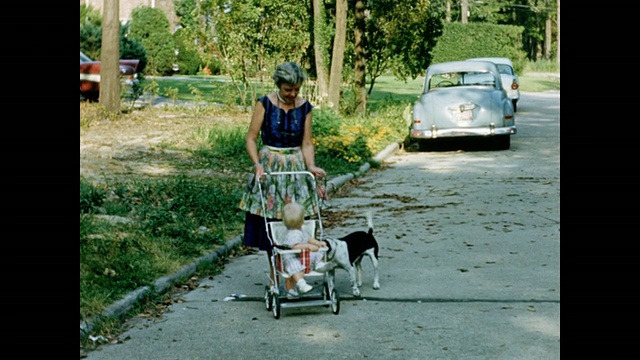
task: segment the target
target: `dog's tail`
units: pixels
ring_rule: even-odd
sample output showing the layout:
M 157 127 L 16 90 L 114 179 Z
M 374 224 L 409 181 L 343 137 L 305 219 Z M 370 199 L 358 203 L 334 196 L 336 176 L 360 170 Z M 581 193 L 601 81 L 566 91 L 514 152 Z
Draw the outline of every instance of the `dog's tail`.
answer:
M 372 212 L 370 210 L 366 212 L 365 211 L 366 220 L 367 218 L 368 231 L 368 235 L 373 238 L 374 227 L 372 218 L 373 216 Z M 378 243 L 374 240 L 374 255 L 377 260 L 379 251 Z
M 374 230 L 374 227 L 372 217 L 373 215 L 371 211 L 370 210 L 365 212 L 365 216 L 367 220 L 368 231 L 369 235 L 372 235 Z

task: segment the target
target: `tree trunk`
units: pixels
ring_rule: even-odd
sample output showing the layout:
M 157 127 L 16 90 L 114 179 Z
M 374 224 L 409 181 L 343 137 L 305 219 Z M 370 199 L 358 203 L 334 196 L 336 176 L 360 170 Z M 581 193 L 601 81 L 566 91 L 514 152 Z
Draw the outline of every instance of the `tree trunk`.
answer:
M 354 28 L 355 36 L 355 86 L 357 106 L 356 107 L 356 112 L 362 116 L 366 114 L 367 95 L 366 88 L 366 68 L 365 51 L 366 47 L 365 26 L 365 6 L 363 0 L 356 0 L 355 7 L 355 24 Z
M 560 0 L 557 0 L 557 50 L 556 59 L 558 64 L 560 64 Z
M 468 4 L 468 0 L 461 0 L 461 23 L 465 24 L 468 23 L 468 13 L 469 9 Z
M 328 95 L 327 62 L 326 55 L 328 51 L 321 46 L 324 45 L 324 40 L 321 36 L 322 30 L 326 24 L 325 25 L 324 8 L 324 2 L 321 0 L 313 0 L 313 18 L 314 40 L 314 47 L 316 71 L 317 78 L 316 81 L 316 92 L 317 94 L 316 103 L 321 106 L 327 102 Z
M 119 63 L 119 30 L 120 26 L 119 19 L 119 0 L 104 0 L 102 31 L 101 55 L 100 59 L 101 63 L 100 80 L 100 90 L 99 101 L 109 113 L 120 114 L 120 86 Z
M 551 49 L 552 27 L 552 23 L 549 9 L 547 7 L 546 9 L 547 1 L 545 1 L 545 35 L 544 58 L 546 61 L 550 60 Z
M 330 81 L 329 88 L 328 105 L 337 111 L 339 110 L 339 102 L 341 94 L 342 73 L 346 36 L 347 0 L 336 0 L 336 29 L 334 37 L 333 51 L 331 63 Z

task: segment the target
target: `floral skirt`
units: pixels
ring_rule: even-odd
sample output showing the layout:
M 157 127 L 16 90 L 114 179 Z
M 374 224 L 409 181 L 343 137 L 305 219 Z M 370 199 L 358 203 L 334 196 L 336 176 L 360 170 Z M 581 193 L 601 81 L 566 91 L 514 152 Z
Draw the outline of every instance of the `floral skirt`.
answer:
M 271 245 L 266 233 L 265 218 L 269 221 L 282 218 L 282 209 L 288 203 L 293 201 L 302 205 L 305 210 L 305 216 L 311 216 L 318 213 L 318 204 L 315 198 L 317 193 L 312 177 L 307 174 L 263 176 L 259 187 L 253 173 L 249 178 L 246 188 L 239 205 L 240 209 L 246 211 L 244 244 L 251 247 L 257 247 L 261 250 L 271 251 Z M 260 161 L 264 166 L 265 172 L 307 171 L 301 147 L 286 148 L 263 147 L 259 152 Z M 259 193 L 262 189 L 262 197 Z

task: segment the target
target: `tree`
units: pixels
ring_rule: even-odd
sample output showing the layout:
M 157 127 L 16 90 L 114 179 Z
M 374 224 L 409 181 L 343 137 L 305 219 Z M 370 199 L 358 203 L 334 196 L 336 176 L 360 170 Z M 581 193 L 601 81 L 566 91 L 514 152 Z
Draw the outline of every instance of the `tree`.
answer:
M 431 51 L 435 46 L 442 31 L 446 8 L 444 3 L 440 4 L 427 0 L 376 0 L 370 11 L 371 15 L 367 20 L 367 49 L 366 53 L 367 71 L 370 81 L 368 92 L 370 94 L 378 77 L 390 71 L 400 79 L 414 78 L 423 73 L 430 63 L 432 58 Z
M 330 78 L 328 100 L 329 98 L 328 105 L 334 109 L 339 110 L 339 102 L 341 93 L 340 89 L 342 82 L 342 73 L 345 47 L 347 26 L 347 13 L 348 9 L 347 4 L 347 0 L 336 0 L 336 14 L 335 31 L 331 64 Z
M 330 29 L 327 25 L 326 20 L 324 2 L 321 0 L 313 0 L 312 6 L 313 8 L 313 41 L 316 76 L 316 103 L 321 106 L 327 101 L 328 93 L 328 76 L 327 72 L 329 60 L 328 52 L 331 36 Z
M 365 24 L 365 5 L 363 0 L 356 0 L 355 7 L 354 41 L 355 56 L 354 78 L 354 89 L 356 92 L 356 112 L 360 115 L 365 115 L 366 111 L 367 96 L 366 87 L 366 62 L 365 51 L 366 47 Z
M 120 84 L 119 61 L 119 0 L 104 0 L 104 17 L 102 43 L 102 52 L 100 77 L 100 91 L 99 100 L 108 112 L 120 114 Z

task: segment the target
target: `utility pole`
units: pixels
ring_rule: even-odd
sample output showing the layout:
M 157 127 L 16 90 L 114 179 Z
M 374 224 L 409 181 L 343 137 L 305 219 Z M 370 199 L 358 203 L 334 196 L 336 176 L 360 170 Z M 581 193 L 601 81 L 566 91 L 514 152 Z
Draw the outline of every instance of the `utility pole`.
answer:
M 101 46 L 101 65 L 100 92 L 99 101 L 109 113 L 120 114 L 120 85 L 119 62 L 119 34 L 120 30 L 119 15 L 119 0 L 104 0 L 103 7 L 102 41 Z

